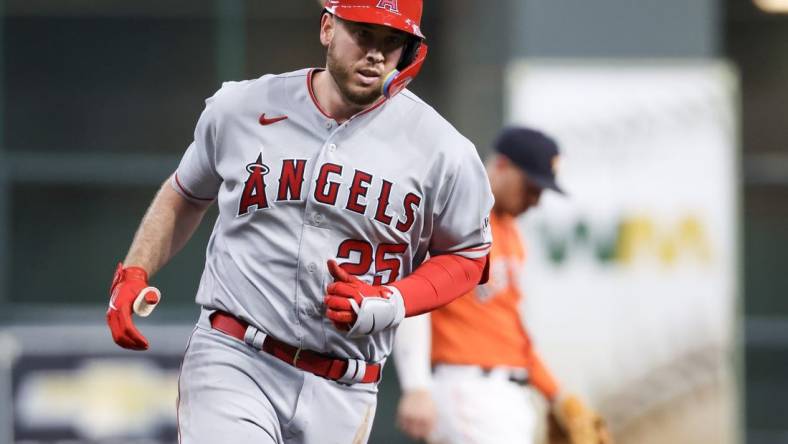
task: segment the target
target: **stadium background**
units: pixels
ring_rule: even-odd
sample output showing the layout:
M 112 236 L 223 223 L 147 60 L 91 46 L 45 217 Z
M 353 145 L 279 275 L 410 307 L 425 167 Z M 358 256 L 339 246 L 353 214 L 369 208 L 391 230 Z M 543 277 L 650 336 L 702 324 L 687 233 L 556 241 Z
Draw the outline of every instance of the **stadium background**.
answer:
M 155 280 L 164 291 L 165 303 L 143 327 L 157 348 L 144 363 L 128 359 L 131 355 L 114 349 L 103 323 L 108 281 L 157 185 L 173 170 L 189 141 L 204 100 L 224 81 L 322 64 L 324 54 L 317 39 L 318 12 L 314 0 L 270 1 L 217 0 L 213 1 L 0 0 L 0 77 L 0 330 L 0 369 L 5 370 L 0 388 L 0 442 L 56 442 L 58 436 L 105 442 L 132 442 L 113 436 L 113 430 L 162 429 L 149 436 L 134 437 L 138 442 L 172 442 L 166 419 L 174 413 L 168 384 L 198 308 L 192 302 L 211 224 L 204 224 L 189 245 Z M 427 0 L 423 27 L 432 47 L 430 57 L 413 89 L 477 144 L 483 155 L 497 130 L 509 119 L 507 76 L 512 65 L 523 59 L 670 61 L 727 60 L 738 75 L 736 194 L 727 197 L 737 203 L 739 322 L 735 326 L 733 369 L 738 378 L 739 441 L 751 443 L 788 442 L 788 421 L 780 404 L 788 395 L 788 288 L 785 266 L 788 253 L 788 56 L 788 15 L 765 12 L 746 0 L 598 0 L 583 3 L 566 0 L 513 0 L 486 2 L 463 0 Z M 131 405 L 155 397 L 157 406 L 142 408 L 149 416 L 120 424 L 100 394 L 124 381 L 147 390 L 128 394 Z M 406 442 L 392 424 L 398 391 L 392 368 L 382 386 L 372 443 Z M 43 369 L 56 369 L 66 380 L 39 399 L 35 388 L 47 383 L 23 380 Z M 47 421 L 35 422 L 38 411 L 50 411 Z M 15 402 L 21 392 L 29 394 L 24 403 Z M 69 387 L 81 404 L 75 404 L 65 387 Z M 63 376 L 80 367 L 79 375 Z

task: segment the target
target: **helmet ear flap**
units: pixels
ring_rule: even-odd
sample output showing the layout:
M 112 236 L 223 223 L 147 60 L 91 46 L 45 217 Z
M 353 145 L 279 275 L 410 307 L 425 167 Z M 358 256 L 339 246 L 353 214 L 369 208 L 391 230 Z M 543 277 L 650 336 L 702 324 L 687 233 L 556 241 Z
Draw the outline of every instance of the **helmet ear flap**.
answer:
M 381 89 L 382 94 L 387 98 L 390 98 L 406 87 L 420 71 L 428 53 L 428 46 L 422 42 L 415 46 L 415 54 L 403 69 L 395 69 L 386 76 Z
M 405 44 L 399 61 L 396 68 L 401 71 L 411 64 L 412 64 L 415 58 L 419 48 L 422 44 L 422 40 L 416 37 L 410 37 Z

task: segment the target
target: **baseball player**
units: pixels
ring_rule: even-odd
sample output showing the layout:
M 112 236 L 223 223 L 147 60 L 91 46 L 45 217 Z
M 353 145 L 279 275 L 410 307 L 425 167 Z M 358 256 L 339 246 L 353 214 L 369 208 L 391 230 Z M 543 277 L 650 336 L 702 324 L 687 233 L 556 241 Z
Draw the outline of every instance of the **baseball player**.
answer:
M 117 345 L 138 350 L 148 349 L 148 341 L 133 325 L 133 313 L 147 315 L 162 295 L 147 282 L 187 241 L 211 204 L 215 201 L 219 211 L 207 249 L 205 267 L 196 297 L 202 311 L 186 350 L 179 381 L 178 423 L 180 443 L 365 443 L 375 414 L 377 387 L 399 323 L 406 317 L 428 312 L 462 295 L 484 280 L 491 239 L 488 216 L 493 200 L 483 166 L 473 145 L 405 86 L 416 76 L 428 52 L 420 25 L 422 0 L 329 0 L 322 13 L 319 38 L 327 53 L 325 66 L 239 82 L 228 82 L 207 101 L 191 142 L 174 174 L 163 184 L 142 221 L 124 263 L 119 265 L 112 283 L 107 322 Z
M 554 140 L 539 132 L 528 128 L 512 127 L 502 131 L 494 145 L 496 153 L 487 163 L 489 179 L 496 200 L 490 220 L 494 239 L 492 248 L 490 281 L 431 314 L 410 319 L 401 326 L 395 345 L 395 360 L 403 392 L 398 411 L 398 424 L 407 435 L 434 443 L 538 443 L 544 411 L 532 399 L 532 391 L 526 387 L 535 387 L 549 402 L 557 402 L 559 386 L 535 351 L 518 309 L 522 298 L 517 281 L 525 259 L 525 253 L 515 218 L 537 205 L 544 188 L 563 193 L 556 183 L 555 168 L 559 152 Z M 572 396 L 556 404 L 562 412 L 569 406 L 571 413 L 559 417 L 573 439 L 578 438 L 587 429 L 596 432 L 596 418 Z M 575 440 L 570 442 L 593 444 L 599 442 L 591 434 L 592 440 Z

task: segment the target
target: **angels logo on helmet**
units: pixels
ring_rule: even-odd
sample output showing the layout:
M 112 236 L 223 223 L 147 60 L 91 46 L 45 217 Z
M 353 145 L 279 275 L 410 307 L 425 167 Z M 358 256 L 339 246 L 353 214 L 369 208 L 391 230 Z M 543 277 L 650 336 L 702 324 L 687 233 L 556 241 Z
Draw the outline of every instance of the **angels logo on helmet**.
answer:
M 399 13 L 397 4 L 397 0 L 380 0 L 376 6 L 378 8 L 387 10 L 394 13 Z

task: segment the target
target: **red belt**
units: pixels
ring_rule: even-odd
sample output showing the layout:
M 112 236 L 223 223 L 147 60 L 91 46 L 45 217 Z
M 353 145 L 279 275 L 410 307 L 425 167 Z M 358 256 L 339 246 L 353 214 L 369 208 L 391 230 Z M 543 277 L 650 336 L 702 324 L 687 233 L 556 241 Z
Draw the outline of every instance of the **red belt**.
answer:
M 269 336 L 265 336 L 261 349 L 279 359 L 302 370 L 307 371 L 319 376 L 336 381 L 341 381 L 348 371 L 350 363 L 348 359 L 335 358 L 312 351 L 300 349 Z M 210 320 L 212 328 L 245 342 L 248 324 L 227 313 L 217 311 L 211 315 Z M 363 377 L 357 376 L 354 382 L 367 383 L 378 382 L 381 372 L 381 365 L 377 363 L 367 363 L 362 371 L 364 371 Z M 354 368 L 359 369 L 356 365 Z

